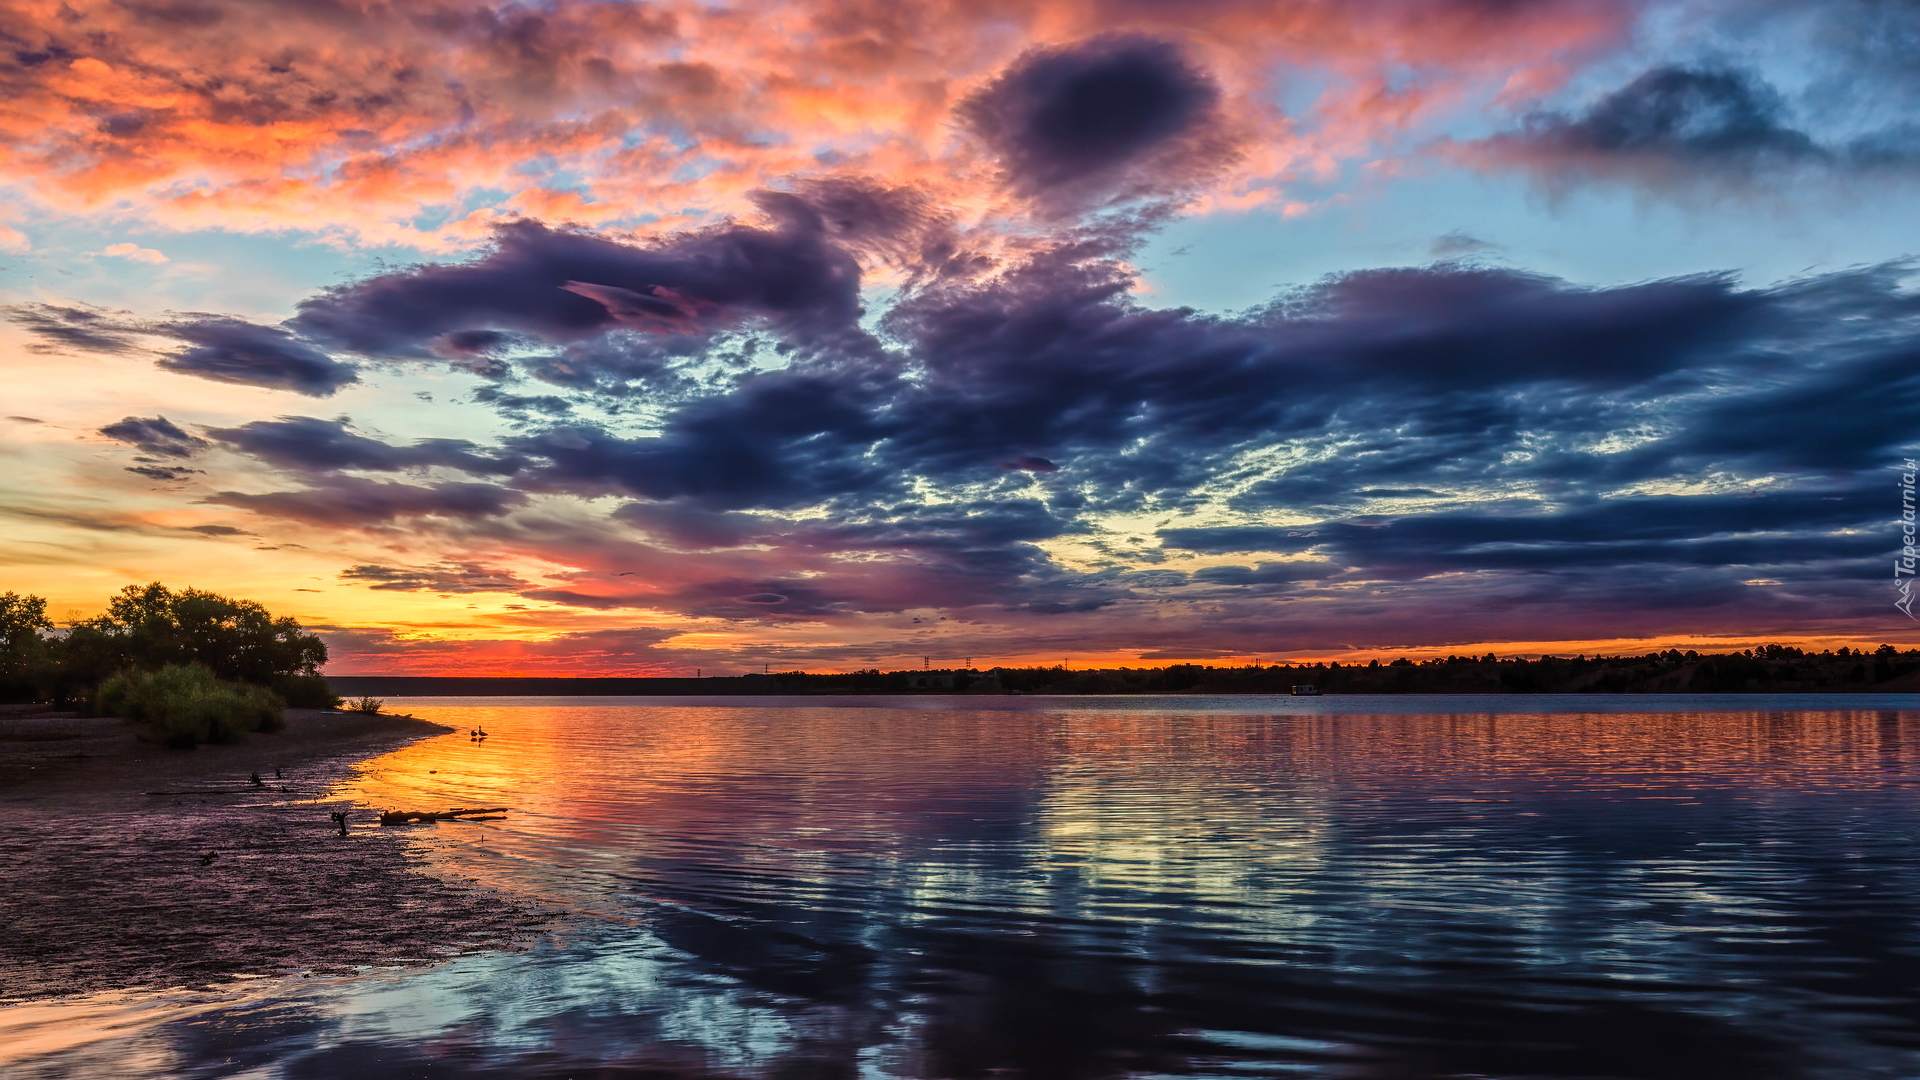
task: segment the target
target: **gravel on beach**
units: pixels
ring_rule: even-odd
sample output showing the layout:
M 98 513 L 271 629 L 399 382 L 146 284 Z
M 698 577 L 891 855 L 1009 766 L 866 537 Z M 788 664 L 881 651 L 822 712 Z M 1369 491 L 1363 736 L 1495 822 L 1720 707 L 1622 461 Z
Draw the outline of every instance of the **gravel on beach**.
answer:
M 547 917 L 516 898 L 425 872 L 400 830 L 378 828 L 373 811 L 325 796 L 360 761 L 449 728 L 410 718 L 291 710 L 285 732 L 251 735 L 240 744 L 176 751 L 141 742 L 121 721 L 11 712 L 0 712 L 0 1002 L 132 988 L 200 987 L 240 975 L 343 974 L 378 966 L 433 962 L 464 950 L 522 945 Z M 349 811 L 349 835 L 341 837 L 329 814 Z

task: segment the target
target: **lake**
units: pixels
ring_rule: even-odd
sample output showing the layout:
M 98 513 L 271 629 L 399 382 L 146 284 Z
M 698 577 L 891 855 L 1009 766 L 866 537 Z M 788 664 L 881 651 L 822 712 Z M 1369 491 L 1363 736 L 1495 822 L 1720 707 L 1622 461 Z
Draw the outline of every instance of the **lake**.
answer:
M 493 1078 L 910 1078 L 1327 1077 L 1803 1078 L 1920 1076 L 1920 701 L 1912 696 L 1654 697 L 410 699 L 388 707 L 462 728 L 368 762 L 343 791 L 368 807 L 511 806 L 504 820 L 416 829 L 420 854 L 439 872 L 477 878 L 566 914 L 533 947 L 351 978 L 253 980 L 216 992 L 104 997 L 0 1011 L 0 1029 L 70 1032 L 56 1053 L 0 1059 L 0 1077 Z

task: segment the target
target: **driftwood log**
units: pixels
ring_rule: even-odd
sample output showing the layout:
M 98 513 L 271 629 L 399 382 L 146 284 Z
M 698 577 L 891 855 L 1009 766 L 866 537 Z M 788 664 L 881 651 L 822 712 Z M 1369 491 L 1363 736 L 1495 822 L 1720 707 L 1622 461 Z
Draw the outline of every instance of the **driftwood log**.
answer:
M 382 826 L 428 823 L 451 820 L 482 820 L 474 815 L 503 815 L 509 808 L 454 808 L 446 811 L 430 812 L 382 811 L 379 821 Z M 484 820 L 498 820 L 496 816 Z

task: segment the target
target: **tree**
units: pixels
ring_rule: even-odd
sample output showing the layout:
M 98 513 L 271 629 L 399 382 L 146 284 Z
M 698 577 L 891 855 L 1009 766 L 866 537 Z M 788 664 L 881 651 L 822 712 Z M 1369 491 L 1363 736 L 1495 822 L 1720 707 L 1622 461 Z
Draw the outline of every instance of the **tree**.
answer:
M 171 665 L 201 664 L 222 679 L 268 686 L 284 676 L 314 676 L 327 657 L 324 644 L 290 617 L 275 618 L 260 604 L 190 588 L 176 592 L 157 582 L 144 586 L 128 585 L 109 601 L 106 614 L 74 624 L 65 640 L 66 666 L 85 681 L 96 683 L 119 669 L 156 670 Z
M 46 614 L 46 601 L 41 597 L 29 595 L 23 596 L 9 591 L 0 594 L 0 701 L 33 700 L 41 695 L 50 674 L 50 651 L 47 638 L 53 627 Z

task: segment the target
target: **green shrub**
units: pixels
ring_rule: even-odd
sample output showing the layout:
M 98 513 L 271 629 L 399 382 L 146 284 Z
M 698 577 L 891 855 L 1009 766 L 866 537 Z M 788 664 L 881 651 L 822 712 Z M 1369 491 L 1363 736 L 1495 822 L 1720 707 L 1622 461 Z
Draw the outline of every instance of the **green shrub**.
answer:
M 347 704 L 345 708 L 348 711 L 372 715 L 380 713 L 384 705 L 383 701 L 367 696 Z
M 268 686 L 291 708 L 334 709 L 341 706 L 343 700 L 333 692 L 327 680 L 320 675 L 279 675 L 272 679 Z
M 101 714 L 118 716 L 147 727 L 149 736 L 171 747 L 188 748 L 203 742 L 222 743 L 239 741 L 248 731 L 273 732 L 285 727 L 284 704 L 278 696 L 261 687 L 218 680 L 209 669 L 198 665 L 170 665 L 155 671 L 127 671 L 112 676 L 103 683 L 96 698 L 96 709 Z

